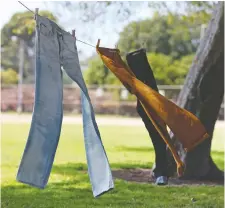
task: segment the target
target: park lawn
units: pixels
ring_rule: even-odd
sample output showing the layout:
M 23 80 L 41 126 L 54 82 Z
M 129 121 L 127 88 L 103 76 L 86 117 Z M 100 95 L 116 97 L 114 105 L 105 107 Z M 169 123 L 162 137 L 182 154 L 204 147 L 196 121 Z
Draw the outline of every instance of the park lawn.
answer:
M 25 145 L 29 129 L 29 124 L 2 124 L 2 139 L 1 168 L 2 172 L 1 177 L 1 204 L 2 208 L 84 208 L 105 208 L 109 207 L 118 208 L 143 208 L 147 207 L 152 208 L 181 208 L 185 207 L 222 208 L 224 201 L 224 194 L 222 186 L 175 186 L 159 187 L 149 184 L 140 184 L 119 180 L 115 180 L 115 189 L 107 193 L 96 199 L 93 197 L 89 180 L 86 170 L 87 170 L 83 140 L 82 125 L 64 124 L 63 126 L 60 140 L 53 167 L 48 185 L 43 191 L 17 182 L 15 180 L 17 171 Z M 151 167 L 154 161 L 154 154 L 151 142 L 144 127 L 138 127 L 100 126 L 100 130 L 109 160 L 110 164 L 113 169 L 124 168 L 147 168 Z M 214 137 L 212 148 L 212 156 L 218 166 L 224 170 L 223 141 L 225 134 L 222 128 L 217 128 Z M 195 198 L 197 202 L 192 202 L 190 198 Z

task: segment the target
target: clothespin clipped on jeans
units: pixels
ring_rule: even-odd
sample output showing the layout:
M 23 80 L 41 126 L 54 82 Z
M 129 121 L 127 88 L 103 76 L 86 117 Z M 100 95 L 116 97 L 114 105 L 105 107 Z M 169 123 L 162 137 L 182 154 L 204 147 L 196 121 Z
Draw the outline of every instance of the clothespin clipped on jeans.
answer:
M 75 39 L 76 38 L 75 35 L 75 30 L 72 30 L 72 35 Z
M 115 44 L 115 49 L 117 49 L 119 54 L 120 54 L 120 51 L 118 47 L 118 44 Z
M 35 13 L 34 18 L 36 21 L 36 17 L 38 14 L 39 8 L 35 8 Z
M 97 44 L 96 48 L 97 47 L 99 47 L 100 43 L 100 39 L 98 39 Z
M 141 45 L 141 47 L 146 53 L 146 40 L 145 42 L 143 41 Z

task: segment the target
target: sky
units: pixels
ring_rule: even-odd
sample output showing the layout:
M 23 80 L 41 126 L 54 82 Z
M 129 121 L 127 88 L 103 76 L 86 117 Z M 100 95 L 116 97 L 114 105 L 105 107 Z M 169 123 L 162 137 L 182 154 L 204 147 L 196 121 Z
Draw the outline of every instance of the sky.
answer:
M 130 18 L 123 21 L 117 20 L 114 16 L 114 10 L 108 11 L 106 16 L 102 16 L 102 22 L 96 21 L 92 23 L 84 23 L 79 20 L 79 11 L 73 12 L 68 12 L 64 9 L 57 6 L 58 2 L 45 3 L 42 1 L 22 1 L 23 5 L 24 4 L 33 11 L 37 8 L 39 8 L 39 11 L 45 9 L 51 11 L 54 15 L 58 17 L 58 23 L 63 26 L 66 31 L 72 31 L 72 29 L 76 29 L 76 35 L 77 39 L 90 43 L 92 45 L 96 45 L 98 39 L 101 39 L 101 45 L 105 47 L 114 47 L 119 38 L 119 32 L 121 32 L 124 26 L 133 20 L 139 20 L 148 18 L 152 16 L 153 12 L 146 5 L 147 3 L 143 4 L 139 3 L 138 8 L 132 8 L 132 15 Z M 16 12 L 20 12 L 27 11 L 18 1 L 10 1 L 10 2 L 0 0 L 0 27 L 2 28 L 4 24 L 8 22 L 13 14 Z M 77 46 L 78 50 L 81 50 L 80 57 L 81 60 L 84 60 L 94 54 L 95 54 L 95 48 L 89 46 L 77 41 Z M 63 13 L 63 15 L 58 15 L 59 12 Z

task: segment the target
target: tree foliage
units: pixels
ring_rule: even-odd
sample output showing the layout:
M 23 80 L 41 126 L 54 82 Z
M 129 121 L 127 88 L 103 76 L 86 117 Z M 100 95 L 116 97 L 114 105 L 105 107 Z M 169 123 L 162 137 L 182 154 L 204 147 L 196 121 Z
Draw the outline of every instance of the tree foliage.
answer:
M 33 40 L 35 33 L 35 27 L 34 14 L 29 11 L 25 12 L 19 12 L 14 14 L 9 21 L 9 22 L 4 25 L 1 31 L 1 47 L 3 47 L 6 45 L 8 45 L 12 38 L 12 37 L 16 37 L 19 39 L 23 39 L 26 43 L 28 47 L 33 47 Z M 40 11 L 39 14 L 48 18 L 54 21 L 57 21 L 56 17 L 50 12 L 48 11 Z
M 94 57 L 96 58 L 91 59 L 88 64 L 88 69 L 85 70 L 84 74 L 84 78 L 87 83 L 87 84 L 94 85 L 114 84 L 119 84 L 119 82 L 115 76 L 104 66 L 100 58 L 98 57 Z
M 162 16 L 158 14 L 160 13 L 156 13 L 151 19 L 140 21 L 135 21 L 128 24 L 120 34 L 118 45 L 120 49 L 122 54 L 144 47 L 146 48 L 147 52 L 161 53 L 163 54 L 172 56 L 173 59 L 178 59 L 181 57 L 195 52 L 197 48 L 199 41 L 200 37 L 201 25 L 197 24 L 196 22 L 187 24 L 187 20 L 182 16 L 174 18 L 174 16 L 170 15 Z
M 18 81 L 18 74 L 14 71 L 16 70 L 10 69 L 6 70 L 1 70 L 1 83 L 4 84 L 16 84 Z
M 1 61 L 2 59 L 1 67 L 5 70 L 12 69 L 18 72 L 19 62 L 19 56 L 18 58 L 20 44 L 19 43 L 21 39 L 24 40 L 24 74 L 25 82 L 33 82 L 34 72 L 33 67 L 34 69 L 34 47 L 35 25 L 34 16 L 30 11 L 24 12 L 16 13 L 12 16 L 8 23 L 5 24 L 1 30 Z M 52 20 L 57 21 L 53 14 L 47 11 L 39 11 L 40 15 L 45 16 Z
M 181 59 L 175 60 L 170 56 L 163 54 L 152 53 L 148 53 L 147 56 L 157 82 L 157 84 L 162 85 L 182 85 L 186 75 L 194 57 L 194 55 L 192 54 L 185 56 L 184 55 Z M 97 57 L 89 61 L 89 65 L 88 70 L 87 68 L 84 75 L 85 77 L 85 81 L 89 84 L 97 85 L 110 84 L 121 84 L 118 80 L 113 74 L 112 72 L 105 67 L 100 59 L 100 58 Z
M 86 2 L 84 1 L 80 2 L 70 1 L 52 2 L 48 1 L 50 2 L 45 2 L 46 8 L 54 8 L 57 12 L 58 16 L 65 16 L 65 11 L 72 14 L 77 13 L 79 20 L 83 21 L 84 23 L 88 23 L 92 22 L 97 21 L 101 24 L 106 23 L 105 19 L 109 13 L 114 15 L 113 22 L 122 21 L 126 21 L 132 16 L 143 8 L 149 8 L 149 12 L 154 11 L 160 11 L 160 14 L 170 14 L 174 16 L 180 15 L 182 12 L 182 16 L 190 16 L 190 14 L 200 12 L 201 14 L 204 12 L 206 16 L 210 16 L 217 1 L 210 1 L 206 2 L 202 1 L 186 1 L 180 2 L 176 1 L 172 2 L 154 1 L 150 1 L 148 2 L 144 1 L 140 2 L 130 1 L 102 1 Z M 71 18 L 78 18 L 72 15 L 71 15 Z M 175 9 L 171 10 L 171 7 Z M 111 25 L 116 26 L 117 25 Z
M 162 85 L 182 85 L 187 73 L 189 68 L 191 65 L 194 55 L 190 55 L 184 56 L 181 59 L 177 60 L 173 60 L 172 57 L 161 54 L 150 53 L 149 55 L 148 53 L 148 60 L 153 70 L 157 83 L 157 84 Z

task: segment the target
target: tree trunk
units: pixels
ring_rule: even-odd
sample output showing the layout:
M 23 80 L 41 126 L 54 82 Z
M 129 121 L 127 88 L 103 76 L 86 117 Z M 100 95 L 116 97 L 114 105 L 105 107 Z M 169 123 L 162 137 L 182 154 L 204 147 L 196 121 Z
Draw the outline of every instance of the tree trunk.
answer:
M 213 180 L 224 180 L 224 173 L 217 168 L 210 155 L 211 144 L 214 128 L 223 99 L 224 93 L 224 2 L 219 2 L 216 7 L 205 33 L 205 35 L 200 44 L 193 62 L 185 81 L 184 86 L 179 95 L 177 102 L 179 106 L 186 109 L 196 115 L 201 121 L 211 136 L 199 145 L 192 151 L 187 153 L 183 150 L 182 146 L 171 133 L 174 142 L 178 152 L 184 162 L 185 162 L 186 168 L 182 179 Z M 171 174 L 176 173 L 176 166 L 170 154 L 169 155 L 169 169 Z

